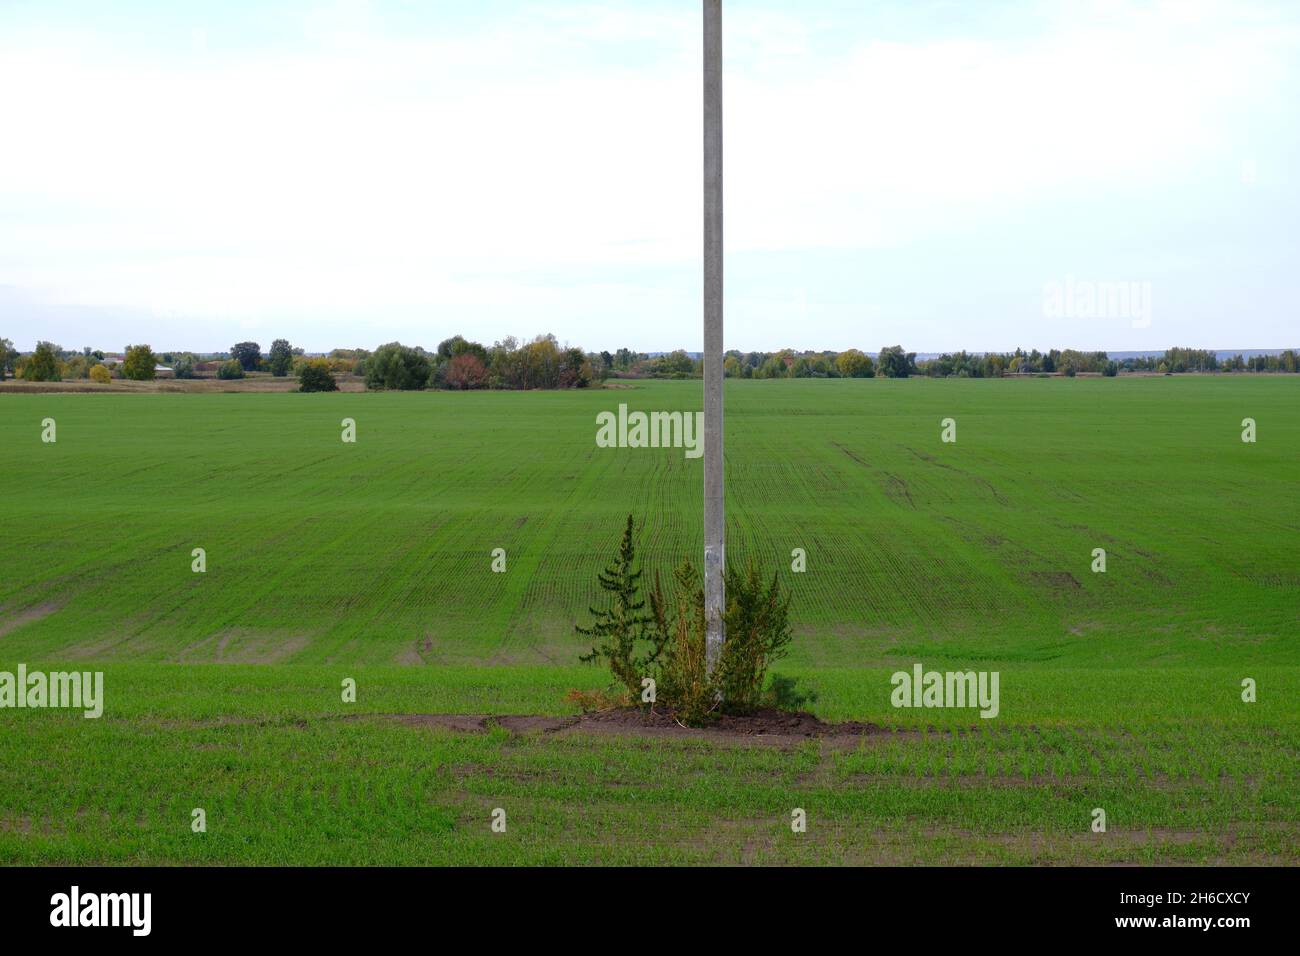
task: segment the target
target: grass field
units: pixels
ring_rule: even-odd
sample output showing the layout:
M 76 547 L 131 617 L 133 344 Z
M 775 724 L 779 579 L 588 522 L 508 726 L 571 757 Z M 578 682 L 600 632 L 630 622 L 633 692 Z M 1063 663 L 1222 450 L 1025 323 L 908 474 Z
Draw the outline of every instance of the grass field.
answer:
M 520 730 L 507 724 L 471 733 L 392 717 L 404 714 L 566 714 L 565 689 L 604 685 L 602 672 L 577 666 L 573 632 L 629 510 L 645 521 L 642 543 L 654 569 L 701 551 L 701 464 L 678 449 L 597 449 L 598 411 L 698 409 L 698 381 L 568 393 L 0 395 L 5 531 L 0 549 L 0 669 L 77 666 L 105 672 L 107 704 L 99 721 L 59 711 L 0 710 L 0 862 L 58 862 L 1290 862 L 1300 858 L 1300 382 L 1291 376 L 1126 379 L 729 382 L 727 391 L 728 559 L 778 567 L 794 595 L 795 649 L 777 668 L 817 690 L 819 717 L 873 721 L 886 729 L 848 748 L 830 740 L 765 743 Z M 986 721 L 969 711 L 892 709 L 889 674 L 915 664 L 1001 672 L 1001 714 Z M 808 810 L 808 833 L 790 833 L 791 808 Z M 190 833 L 191 808 L 207 809 L 208 833 Z M 508 833 L 489 831 L 492 808 L 508 810 Z M 344 676 L 358 680 L 357 704 L 339 701 Z M 940 442 L 940 419 L 957 419 L 957 443 Z M 1108 833 L 1090 832 L 1092 808 L 1106 808 Z M 341 418 L 357 420 L 357 443 L 340 442 Z M 807 573 L 790 573 L 791 549 L 807 550 Z M 1240 701 L 1242 678 L 1258 681 L 1258 703 Z M 1107 550 L 1107 573 L 1090 573 L 1094 547 Z M 1258 442 L 1240 441 L 1244 417 L 1258 421 Z M 41 443 L 44 418 L 57 420 L 58 443 Z M 492 549 L 506 549 L 507 573 L 491 573 Z M 207 550 L 207 573 L 190 571 L 195 547 Z

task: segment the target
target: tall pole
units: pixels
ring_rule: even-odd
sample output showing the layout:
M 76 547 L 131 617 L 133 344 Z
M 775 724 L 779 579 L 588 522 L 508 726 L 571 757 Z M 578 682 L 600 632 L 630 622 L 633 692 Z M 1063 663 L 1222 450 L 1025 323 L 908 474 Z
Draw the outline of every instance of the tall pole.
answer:
M 721 0 L 703 0 L 703 152 L 704 238 L 703 246 L 704 392 L 704 580 L 706 628 L 706 663 L 711 673 L 720 657 L 725 636 L 723 630 L 725 547 L 723 472 L 723 205 L 722 52 Z

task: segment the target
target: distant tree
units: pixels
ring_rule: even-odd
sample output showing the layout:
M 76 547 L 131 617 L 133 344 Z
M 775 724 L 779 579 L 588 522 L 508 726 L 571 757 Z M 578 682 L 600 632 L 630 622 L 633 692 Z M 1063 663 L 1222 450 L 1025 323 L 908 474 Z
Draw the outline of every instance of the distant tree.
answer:
M 193 379 L 195 376 L 195 360 L 193 355 L 187 353 L 178 357 L 175 361 L 173 367 L 174 376 L 178 379 Z
M 1170 371 L 1177 373 L 1192 371 L 1216 371 L 1219 367 L 1217 356 L 1214 351 L 1179 347 L 1166 350 L 1163 359 Z M 1269 357 L 1257 356 L 1252 358 L 1252 363 L 1259 362 L 1256 370 L 1265 370 Z
M 526 389 L 544 389 L 555 388 L 558 383 L 560 356 L 559 346 L 554 334 L 537 335 L 532 341 L 522 346 L 519 351 L 521 358 L 519 369 L 521 376 L 519 387 Z
M 397 342 L 381 345 L 365 362 L 366 387 L 370 389 L 403 390 L 418 390 L 424 388 L 430 377 L 431 365 L 428 355 L 422 349 L 405 346 Z
M 336 374 L 343 373 L 360 375 L 364 377 L 364 362 L 370 353 L 363 349 L 333 349 L 328 356 L 331 363 L 331 368 Z
M 268 358 L 268 365 L 274 377 L 286 377 L 292 367 L 293 357 L 293 350 L 287 339 L 280 338 L 273 341 Z
M 460 353 L 457 347 L 466 341 L 461 335 L 457 334 L 444 340 L 437 345 L 436 353 L 439 358 L 448 360 Z
M 915 353 L 905 353 L 901 346 L 896 345 L 882 348 L 879 353 L 877 363 L 877 375 L 889 378 L 906 378 L 916 373 Z
M 36 350 L 23 366 L 22 371 L 22 379 L 29 381 L 60 381 L 62 376 L 59 356 L 61 349 L 52 343 L 43 341 L 38 343 Z
M 330 360 L 321 358 L 307 360 L 299 367 L 298 374 L 301 392 L 322 392 L 337 391 L 338 387 L 333 374 Z
M 488 365 L 490 373 L 490 380 L 493 387 L 512 389 L 522 387 L 524 354 L 517 339 L 511 335 L 493 344 L 489 353 L 490 357 Z
M 122 373 L 124 377 L 132 380 L 145 381 L 154 380 L 156 373 L 157 357 L 149 345 L 128 345 L 122 367 Z
M 654 361 L 654 374 L 665 377 L 682 378 L 692 376 L 696 370 L 696 363 L 685 350 L 679 349 L 661 356 Z
M 109 384 L 111 381 L 111 374 L 104 364 L 97 364 L 90 367 L 88 375 L 89 379 L 94 382 L 100 384 Z
M 0 338 L 0 381 L 3 381 L 7 373 L 12 373 L 18 353 L 14 348 L 12 341 L 6 338 Z
M 447 388 L 460 390 L 484 388 L 488 380 L 488 370 L 478 356 L 470 352 L 464 352 L 451 359 L 448 363 L 444 381 Z
M 559 358 L 556 380 L 556 385 L 561 388 L 580 388 L 587 387 L 597 376 L 582 348 L 570 347 L 562 351 Z
M 481 363 L 486 366 L 489 360 L 488 350 L 478 342 L 472 342 L 465 339 L 460 335 L 456 335 L 441 342 L 437 349 L 437 354 L 440 360 L 448 361 L 462 354 L 471 354 L 478 358 Z
M 244 379 L 246 373 L 242 365 L 238 359 L 233 358 L 223 363 L 218 367 L 218 378 L 224 380 Z
M 65 379 L 87 379 L 90 366 L 84 355 L 78 354 L 73 354 L 64 364 L 62 374 Z
M 1107 362 L 1103 369 L 1103 375 L 1106 377 L 1116 377 L 1118 374 L 1119 365 L 1113 360 Z
M 873 377 L 875 373 L 874 363 L 871 357 L 857 349 L 849 349 L 837 356 L 836 365 L 841 375 L 848 378 L 858 378 Z
M 261 360 L 260 344 L 254 342 L 240 342 L 231 347 L 231 358 L 238 361 L 244 371 L 254 371 L 259 367 Z

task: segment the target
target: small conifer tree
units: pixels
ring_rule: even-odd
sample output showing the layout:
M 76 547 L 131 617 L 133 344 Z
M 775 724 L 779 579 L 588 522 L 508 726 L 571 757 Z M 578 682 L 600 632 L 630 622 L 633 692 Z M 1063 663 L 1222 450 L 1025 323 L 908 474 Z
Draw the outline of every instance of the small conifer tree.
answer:
M 651 616 L 644 613 L 645 602 L 640 595 L 642 571 L 636 566 L 634 518 L 629 514 L 618 551 L 614 559 L 598 577 L 600 588 L 610 596 L 609 607 L 602 609 L 588 608 L 594 620 L 588 627 L 576 626 L 576 632 L 594 642 L 591 651 L 579 657 L 584 662 L 606 661 L 614 677 L 626 686 L 635 699 L 640 695 L 642 677 L 648 676 L 662 648 Z

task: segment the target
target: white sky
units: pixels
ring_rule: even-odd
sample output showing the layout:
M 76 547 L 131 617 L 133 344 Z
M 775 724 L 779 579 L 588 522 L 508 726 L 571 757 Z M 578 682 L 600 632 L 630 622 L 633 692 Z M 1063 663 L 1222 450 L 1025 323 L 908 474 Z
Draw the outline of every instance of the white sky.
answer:
M 94 3 L 0 1 L 0 333 L 27 350 L 39 339 L 114 350 L 141 340 L 159 349 L 221 350 L 237 340 L 285 337 L 311 351 L 400 340 L 429 347 L 457 332 L 482 341 L 547 332 L 590 349 L 700 347 L 700 17 L 699 2 Z M 1298 345 L 1300 5 L 1236 2 L 961 3 L 725 2 L 727 347 L 876 348 L 899 341 L 912 350 L 1043 348 L 1284 347 Z M 1044 315 L 1044 286 L 1064 280 L 1150 283 L 1150 323 L 1120 317 L 1058 318 Z

